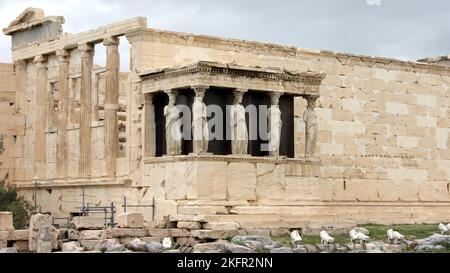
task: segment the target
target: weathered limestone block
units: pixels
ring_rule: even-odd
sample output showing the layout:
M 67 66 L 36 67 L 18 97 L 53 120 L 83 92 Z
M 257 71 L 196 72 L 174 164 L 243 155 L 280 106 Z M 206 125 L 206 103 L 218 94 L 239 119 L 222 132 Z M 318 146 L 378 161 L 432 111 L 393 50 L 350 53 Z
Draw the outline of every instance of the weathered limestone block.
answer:
M 62 250 L 60 250 L 64 253 L 78 253 L 82 251 L 83 249 L 80 245 L 80 244 L 81 243 L 72 241 L 73 242 L 67 242 L 62 244 Z
M 80 231 L 73 229 L 69 229 L 67 233 L 67 238 L 70 240 L 79 240 L 80 238 Z
M 234 230 L 238 230 L 240 229 L 240 225 L 238 223 L 234 222 L 208 222 L 203 225 L 203 228 L 209 230 L 220 230 L 227 231 Z
M 401 201 L 419 201 L 419 186 L 417 182 L 411 181 L 403 181 L 399 184 L 398 189 L 398 193 L 400 202 Z
M 149 234 L 147 229 L 137 229 L 125 228 L 127 229 L 121 228 L 108 228 L 110 229 L 106 229 L 106 236 L 108 239 L 113 238 L 135 237 L 146 237 L 150 236 L 147 234 Z
M 285 198 L 288 200 L 326 200 L 331 201 L 333 197 L 333 185 L 330 181 L 312 177 L 286 177 L 286 187 Z
M 29 251 L 41 253 L 47 253 L 58 248 L 58 242 L 59 230 L 58 230 L 52 226 L 52 219 L 50 215 L 45 214 L 36 214 L 31 217 L 28 238 L 29 247 Z
M 198 215 L 196 214 L 205 215 L 224 214 L 228 214 L 228 211 L 225 206 L 180 206 L 178 209 L 178 213 L 182 214 L 193 215 Z
M 8 240 L 15 241 L 27 241 L 29 238 L 29 230 L 14 230 L 9 232 L 9 236 Z
M 13 213 L 11 212 L 0 212 L 0 231 L 7 231 L 14 230 L 13 221 Z
M 188 174 L 188 166 L 192 164 L 188 162 L 170 162 L 166 163 L 165 174 L 165 183 L 166 199 L 171 200 L 185 200 L 187 197 L 187 192 L 188 184 L 187 180 Z
M 72 221 L 72 225 L 76 228 L 74 229 L 82 230 L 86 230 L 84 229 L 91 230 L 96 230 L 103 229 L 105 226 L 105 219 L 101 217 L 87 216 L 81 216 L 77 217 L 74 217 Z
M 117 221 L 118 227 L 123 228 L 140 228 L 144 227 L 144 218 L 142 213 L 124 213 L 117 216 Z
M 51 225 L 52 221 L 52 219 L 50 215 L 46 214 L 35 214 L 34 216 L 33 214 L 30 220 L 29 230 L 32 231 L 38 231 L 42 225 Z
M 170 237 L 170 230 L 168 229 L 148 229 L 148 236 L 153 237 Z
M 204 215 L 185 215 L 177 214 L 175 215 L 170 215 L 169 217 L 169 221 L 174 222 L 206 222 L 205 217 Z
M 256 200 L 256 163 L 230 162 L 228 166 L 228 179 L 228 200 Z
M 83 230 L 79 232 L 79 236 L 81 240 L 95 240 L 106 239 L 106 234 L 105 230 Z
M 177 224 L 177 228 L 191 230 L 199 229 L 201 228 L 201 224 L 198 222 L 178 222 Z
M 227 196 L 227 162 L 199 162 L 197 166 L 197 199 L 202 200 L 226 200 Z
M 261 163 L 257 163 L 257 187 L 256 192 L 258 200 L 280 200 L 284 199 L 285 192 L 286 186 L 285 169 L 285 165 L 283 164 Z
M 52 228 L 54 228 L 50 225 L 42 225 L 39 229 L 38 234 L 37 232 L 36 251 L 38 253 L 51 253 L 53 248 L 52 246 L 53 244 L 52 242 L 54 238 L 53 236 L 53 232 Z
M 193 253 L 226 253 L 228 244 L 227 242 L 214 242 L 216 243 L 211 243 L 199 244 L 195 245 L 193 249 Z
M 239 235 L 239 231 L 235 230 L 219 231 L 221 230 L 192 230 L 191 233 L 192 236 L 201 239 L 214 239 L 212 240 L 224 239 L 235 236 Z
M 163 220 L 170 215 L 174 215 L 178 213 L 178 205 L 176 201 L 171 200 L 167 200 L 155 199 L 155 210 L 154 208 L 155 215 L 154 219 L 158 221 Z

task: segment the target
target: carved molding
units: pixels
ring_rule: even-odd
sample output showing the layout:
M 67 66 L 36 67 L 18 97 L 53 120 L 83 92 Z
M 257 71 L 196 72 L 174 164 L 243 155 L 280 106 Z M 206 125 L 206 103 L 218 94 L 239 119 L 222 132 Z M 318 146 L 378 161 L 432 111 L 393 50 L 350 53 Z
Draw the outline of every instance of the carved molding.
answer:
M 292 73 L 294 72 L 280 71 L 274 72 L 265 70 L 248 67 L 243 67 L 235 66 L 203 62 L 199 62 L 193 65 L 181 68 L 166 69 L 141 75 L 142 81 L 155 81 L 163 79 L 172 78 L 191 74 L 202 73 L 217 75 L 226 75 L 236 77 L 256 78 L 266 80 L 276 81 L 299 82 L 310 85 L 320 85 L 322 81 L 325 77 L 325 73 L 308 72 Z

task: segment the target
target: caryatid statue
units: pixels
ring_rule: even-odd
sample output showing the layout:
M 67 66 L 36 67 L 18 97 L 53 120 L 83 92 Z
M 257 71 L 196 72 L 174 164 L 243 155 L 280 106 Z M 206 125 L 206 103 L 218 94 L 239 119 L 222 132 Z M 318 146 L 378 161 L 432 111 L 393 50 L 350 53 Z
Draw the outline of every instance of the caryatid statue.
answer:
M 207 87 L 193 87 L 196 95 L 194 101 L 192 108 L 193 108 L 193 121 L 192 125 L 193 133 L 193 150 L 195 154 L 207 153 L 208 149 L 209 141 L 209 131 L 207 119 L 207 107 L 203 100 Z
M 246 155 L 248 152 L 248 134 L 245 113 L 245 109 L 242 103 L 243 96 L 245 91 L 239 90 L 233 91 L 234 99 L 233 104 L 230 109 L 231 119 L 232 141 L 232 154 L 237 155 Z
M 315 151 L 317 143 L 318 135 L 318 127 L 317 116 L 314 109 L 316 104 L 317 96 L 306 96 L 307 104 L 307 108 L 303 115 L 303 119 L 305 123 L 306 140 L 305 143 L 305 157 L 310 157 L 314 156 Z
M 177 108 L 175 104 L 177 95 L 174 91 L 170 90 L 165 92 L 169 97 L 169 101 L 168 105 L 164 109 L 165 123 L 166 148 L 166 155 L 180 155 L 182 150 L 181 148 L 182 146 L 181 119 L 180 112 Z
M 281 112 L 279 106 L 279 99 L 282 94 L 280 93 L 272 93 L 271 98 L 271 106 L 268 113 L 270 134 L 269 132 L 269 152 L 270 156 L 279 156 L 280 148 L 281 133 L 282 125 Z

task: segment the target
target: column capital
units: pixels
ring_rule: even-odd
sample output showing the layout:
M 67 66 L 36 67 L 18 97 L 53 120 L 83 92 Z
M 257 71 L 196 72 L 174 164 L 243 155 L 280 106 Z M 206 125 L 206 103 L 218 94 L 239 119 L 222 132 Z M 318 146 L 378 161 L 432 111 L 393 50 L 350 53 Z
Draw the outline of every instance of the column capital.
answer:
M 105 37 L 103 40 L 103 45 L 106 46 L 118 46 L 120 43 L 120 41 L 118 37 L 110 36 L 109 37 Z
M 197 85 L 195 86 L 191 86 L 191 89 L 194 90 L 195 93 L 197 97 L 204 97 L 205 93 L 210 87 L 208 86 L 201 85 Z
M 81 53 L 81 57 L 89 57 L 91 56 L 93 51 L 94 51 L 94 47 L 93 45 L 88 43 L 83 43 L 85 44 L 78 44 L 78 49 Z
M 279 101 L 280 97 L 284 94 L 283 93 L 279 92 L 271 92 L 270 95 L 271 101 L 271 105 L 279 105 Z
M 248 92 L 248 89 L 242 88 L 235 88 L 234 90 L 233 88 L 233 93 L 239 93 L 243 94 Z
M 56 55 L 58 59 L 59 62 L 69 62 L 69 58 L 70 54 L 69 54 L 68 50 L 64 49 L 61 49 L 56 51 Z
M 15 66 L 25 66 L 27 64 L 27 60 L 25 59 L 18 59 L 20 60 L 15 60 L 14 63 Z
M 307 108 L 314 109 L 316 106 L 316 102 L 319 97 L 320 96 L 308 95 L 304 97 L 307 101 Z
M 39 56 L 35 56 L 33 60 L 34 63 L 38 65 L 44 65 L 44 67 L 47 61 L 47 59 L 42 55 L 37 55 Z

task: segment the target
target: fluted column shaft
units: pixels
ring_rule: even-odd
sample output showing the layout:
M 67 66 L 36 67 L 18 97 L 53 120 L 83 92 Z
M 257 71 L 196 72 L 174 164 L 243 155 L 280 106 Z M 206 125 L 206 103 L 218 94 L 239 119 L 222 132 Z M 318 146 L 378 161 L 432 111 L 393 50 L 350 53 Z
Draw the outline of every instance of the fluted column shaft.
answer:
M 57 174 L 59 178 L 66 178 L 68 175 L 68 134 L 67 130 L 68 118 L 68 105 L 69 87 L 68 83 L 69 69 L 69 53 L 65 50 L 59 50 L 57 54 L 59 65 L 59 76 L 60 98 L 57 116 L 57 127 L 58 131 L 57 140 Z
M 144 153 L 144 157 L 154 157 L 156 154 L 156 136 L 155 109 L 153 103 L 153 94 L 144 94 L 144 107 L 143 111 L 144 115 L 143 122 L 144 134 L 143 141 Z
M 120 58 L 118 49 L 119 41 L 117 37 L 110 37 L 104 40 L 104 44 L 106 47 L 107 56 L 106 65 L 106 81 L 105 104 L 105 129 L 106 151 L 106 172 L 108 176 L 115 176 L 117 169 L 117 159 L 119 146 L 118 139 L 118 118 L 117 113 L 119 106 L 119 76 Z
M 92 78 L 93 56 L 93 46 L 90 44 L 84 44 L 79 46 L 79 48 L 81 55 L 81 91 L 80 98 L 81 96 L 80 117 L 80 151 L 79 170 L 80 176 L 85 177 L 90 176 L 91 170 L 91 126 L 92 94 Z
M 34 62 L 36 66 L 36 77 L 35 82 L 36 86 L 35 99 L 35 167 L 34 171 L 36 179 L 41 179 L 45 177 L 46 169 L 45 163 L 46 157 L 46 102 L 47 80 L 47 60 L 42 55 L 35 57 Z

